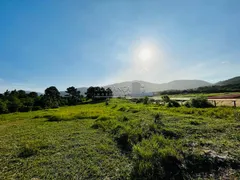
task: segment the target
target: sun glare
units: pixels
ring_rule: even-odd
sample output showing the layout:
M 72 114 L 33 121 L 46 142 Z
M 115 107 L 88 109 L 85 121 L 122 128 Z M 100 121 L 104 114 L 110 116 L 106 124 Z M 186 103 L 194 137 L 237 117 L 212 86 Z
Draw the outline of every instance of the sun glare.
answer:
M 144 49 L 140 49 L 138 56 L 141 60 L 148 60 L 152 58 L 152 53 L 151 49 L 147 48 L 142 48 Z

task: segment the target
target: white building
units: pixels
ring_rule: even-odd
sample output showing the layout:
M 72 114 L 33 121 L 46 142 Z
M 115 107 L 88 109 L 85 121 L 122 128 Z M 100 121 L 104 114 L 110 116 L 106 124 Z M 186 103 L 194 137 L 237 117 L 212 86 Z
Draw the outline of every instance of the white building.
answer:
M 133 82 L 132 85 L 132 96 L 136 95 L 140 95 L 141 93 L 141 84 L 138 82 Z

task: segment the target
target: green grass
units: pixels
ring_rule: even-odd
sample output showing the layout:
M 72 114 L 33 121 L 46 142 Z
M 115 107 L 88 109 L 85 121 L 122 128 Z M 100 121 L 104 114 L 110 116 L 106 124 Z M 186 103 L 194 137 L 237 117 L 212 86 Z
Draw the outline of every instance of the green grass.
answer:
M 208 109 L 183 107 L 173 108 L 152 104 L 145 105 L 141 103 L 137 104 L 124 99 L 111 99 L 108 106 L 104 103 L 90 104 L 24 113 L 19 113 L 0 115 L 0 179 L 29 179 L 33 178 L 46 179 L 172 179 L 197 179 L 206 178 L 211 179 L 226 178 L 240 178 L 240 123 L 239 118 L 235 111 L 240 111 L 229 107 L 206 108 Z

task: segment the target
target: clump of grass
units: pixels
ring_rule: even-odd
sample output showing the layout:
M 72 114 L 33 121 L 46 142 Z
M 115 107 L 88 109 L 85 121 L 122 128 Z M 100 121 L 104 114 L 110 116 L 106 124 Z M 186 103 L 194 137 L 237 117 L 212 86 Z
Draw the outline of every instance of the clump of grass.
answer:
M 180 130 L 172 128 L 163 128 L 161 131 L 164 137 L 167 138 L 174 139 L 178 139 L 183 136 L 182 135 L 182 134 Z
M 192 120 L 191 122 L 190 120 L 190 124 L 193 125 L 199 125 L 201 124 L 197 121 Z
M 33 156 L 37 154 L 38 150 L 37 148 L 28 144 L 25 144 L 25 145 L 21 147 L 18 153 L 17 157 L 22 158 L 27 158 Z
M 125 122 L 129 121 L 129 118 L 128 117 L 124 115 L 125 116 L 119 116 L 118 115 L 117 120 L 121 122 Z
M 131 175 L 136 179 L 183 179 L 183 166 L 182 157 L 179 153 L 174 146 L 174 141 L 166 139 L 162 136 L 155 135 L 149 140 L 144 140 L 133 148 L 133 154 L 135 163 L 134 164 L 134 169 Z
M 100 121 L 105 121 L 111 119 L 112 117 L 111 116 L 103 115 L 101 116 L 100 116 L 96 119 Z
M 124 106 L 122 107 L 121 107 L 117 110 L 123 112 L 127 110 L 128 109 Z
M 48 119 L 49 122 L 54 122 L 65 121 L 74 119 L 74 117 L 65 115 L 46 115 L 48 116 L 43 116 Z
M 74 118 L 77 119 L 96 119 L 100 116 L 98 115 L 83 114 L 77 114 L 79 115 L 75 115 Z
M 154 115 L 154 123 L 158 124 L 159 125 L 164 126 L 164 123 L 162 122 L 163 116 L 162 114 L 158 113 Z
M 117 104 L 116 104 L 111 107 L 113 109 L 115 109 L 117 106 Z
M 128 110 L 128 112 L 134 113 L 138 113 L 140 110 L 130 107 Z

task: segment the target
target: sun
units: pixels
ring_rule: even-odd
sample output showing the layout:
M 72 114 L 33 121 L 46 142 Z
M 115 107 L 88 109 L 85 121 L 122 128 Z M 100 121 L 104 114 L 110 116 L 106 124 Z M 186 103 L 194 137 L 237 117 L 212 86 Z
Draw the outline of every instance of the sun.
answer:
M 140 50 L 138 54 L 139 59 L 146 61 L 147 60 L 151 59 L 153 54 L 151 49 L 149 48 L 144 48 L 140 49 Z

